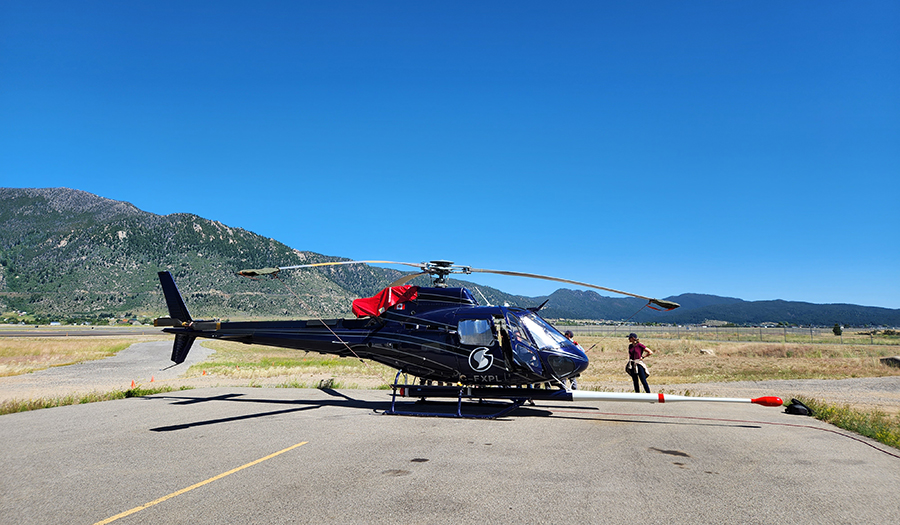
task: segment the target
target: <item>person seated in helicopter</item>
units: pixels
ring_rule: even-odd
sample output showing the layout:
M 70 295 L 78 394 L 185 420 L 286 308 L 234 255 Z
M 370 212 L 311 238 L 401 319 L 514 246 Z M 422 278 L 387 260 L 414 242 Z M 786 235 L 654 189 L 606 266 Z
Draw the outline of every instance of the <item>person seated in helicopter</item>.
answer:
M 522 344 L 531 345 L 532 343 L 524 333 L 524 331 L 517 325 L 511 324 L 510 329 L 510 334 L 512 340 Z
M 539 363 L 537 356 L 530 349 L 533 345 L 524 329 L 520 326 L 518 318 L 513 315 L 509 315 L 505 329 L 507 344 L 504 344 L 506 351 L 510 353 L 515 363 L 527 369 L 534 370 Z

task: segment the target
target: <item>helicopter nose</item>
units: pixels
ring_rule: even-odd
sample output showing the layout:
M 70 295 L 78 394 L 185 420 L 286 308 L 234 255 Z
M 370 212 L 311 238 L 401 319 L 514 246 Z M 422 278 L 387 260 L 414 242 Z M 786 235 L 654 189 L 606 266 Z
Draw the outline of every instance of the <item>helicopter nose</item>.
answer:
M 563 352 L 557 353 L 551 353 L 546 356 L 546 363 L 558 378 L 566 378 L 574 376 L 580 373 L 586 369 L 588 365 L 588 358 L 581 349 L 574 345 L 568 345 L 563 348 Z

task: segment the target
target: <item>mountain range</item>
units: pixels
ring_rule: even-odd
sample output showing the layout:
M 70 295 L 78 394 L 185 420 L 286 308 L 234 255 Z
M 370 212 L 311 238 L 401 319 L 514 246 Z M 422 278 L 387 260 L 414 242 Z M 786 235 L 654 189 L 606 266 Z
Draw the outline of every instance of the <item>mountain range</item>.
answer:
M 289 318 L 349 316 L 351 299 L 372 295 L 405 272 L 366 265 L 327 266 L 285 274 L 278 279 L 250 279 L 236 275 L 238 269 L 296 265 L 349 259 L 300 250 L 240 228 L 183 213 L 162 216 L 140 210 L 131 204 L 68 188 L 0 188 L 0 311 L 25 311 L 48 319 L 87 320 L 114 317 L 153 317 L 167 314 L 156 274 L 163 269 L 172 272 L 193 315 L 198 318 Z M 606 297 L 591 291 L 560 289 L 548 296 L 524 297 L 468 282 L 451 280 L 451 285 L 468 286 L 480 301 L 528 307 L 547 302 L 540 314 L 546 318 L 696 324 L 713 320 L 738 324 L 780 323 L 794 325 L 900 326 L 900 310 L 845 304 L 819 304 L 783 301 L 745 301 L 741 299 L 689 293 L 665 298 L 683 305 L 672 312 L 657 312 L 645 307 L 646 301 L 633 298 Z M 426 278 L 420 277 L 411 284 L 428 285 Z

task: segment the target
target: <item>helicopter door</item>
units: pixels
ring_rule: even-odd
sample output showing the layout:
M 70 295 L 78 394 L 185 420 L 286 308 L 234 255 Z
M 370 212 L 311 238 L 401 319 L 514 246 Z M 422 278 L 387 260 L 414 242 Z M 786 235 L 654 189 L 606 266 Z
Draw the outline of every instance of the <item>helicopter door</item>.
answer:
M 529 370 L 538 375 L 542 375 L 542 366 L 534 347 L 527 332 L 521 324 L 519 318 L 511 312 L 507 312 L 506 316 L 513 360 L 516 364 Z
M 460 357 L 460 370 L 470 370 L 473 375 L 484 375 L 493 367 L 495 357 L 493 349 L 496 345 L 494 333 L 494 325 L 492 319 L 463 319 L 458 322 L 457 332 L 460 344 L 469 352 L 467 357 Z

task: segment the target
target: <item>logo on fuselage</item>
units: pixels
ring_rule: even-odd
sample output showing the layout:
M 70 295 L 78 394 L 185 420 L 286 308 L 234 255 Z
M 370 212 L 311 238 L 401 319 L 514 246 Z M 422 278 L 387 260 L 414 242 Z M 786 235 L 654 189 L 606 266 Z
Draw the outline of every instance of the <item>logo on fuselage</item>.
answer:
M 493 355 L 489 354 L 489 349 L 485 347 L 480 347 L 475 349 L 470 353 L 469 362 L 470 367 L 476 372 L 483 372 L 487 370 L 492 366 L 494 358 Z

